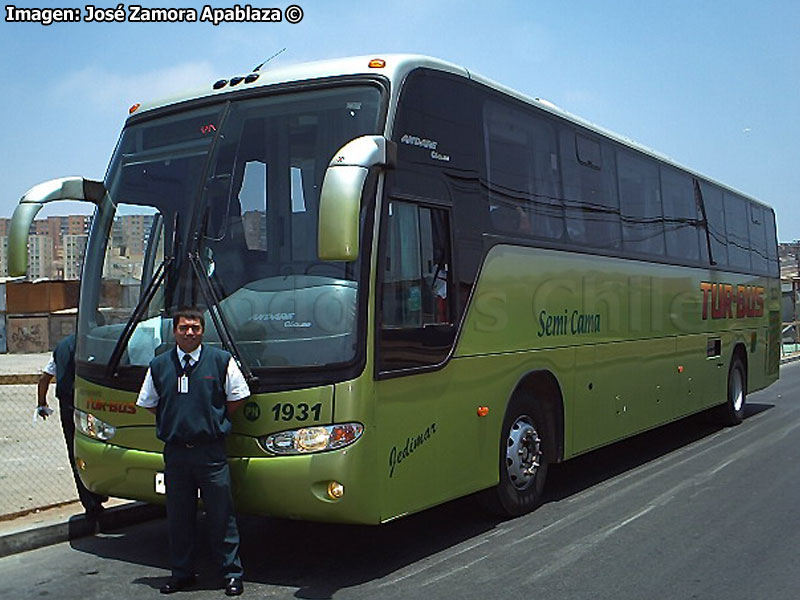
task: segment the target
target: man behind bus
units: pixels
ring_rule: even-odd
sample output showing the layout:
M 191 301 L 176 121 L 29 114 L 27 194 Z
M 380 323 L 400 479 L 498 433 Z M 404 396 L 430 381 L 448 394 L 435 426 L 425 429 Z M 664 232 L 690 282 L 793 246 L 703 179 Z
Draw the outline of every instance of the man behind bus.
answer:
M 97 494 L 87 489 L 80 478 L 74 457 L 74 438 L 75 434 L 74 411 L 75 352 L 76 344 L 75 334 L 71 334 L 60 341 L 57 345 L 49 362 L 44 368 L 40 376 L 37 387 L 38 405 L 38 414 L 42 419 L 46 419 L 48 415 L 47 392 L 52 379 L 56 377 L 56 397 L 58 401 L 61 424 L 67 448 L 68 456 L 80 501 L 85 510 L 87 517 L 94 518 L 103 510 L 102 503 L 108 500 L 107 496 Z
M 204 319 L 201 311 L 195 308 L 180 308 L 173 316 L 173 331 L 178 348 L 152 359 L 136 404 L 146 408 L 156 415 L 157 437 L 165 442 L 164 451 L 167 514 L 172 573 L 168 582 L 160 588 L 161 593 L 168 594 L 189 588 L 196 580 L 193 563 L 196 524 L 197 490 L 200 490 L 208 520 L 212 554 L 220 567 L 226 584 L 225 594 L 231 596 L 243 593 L 243 572 L 239 554 L 239 535 L 235 518 L 224 439 L 231 429 L 230 417 L 250 392 L 242 373 L 229 353 L 213 347 L 201 345 L 204 332 Z

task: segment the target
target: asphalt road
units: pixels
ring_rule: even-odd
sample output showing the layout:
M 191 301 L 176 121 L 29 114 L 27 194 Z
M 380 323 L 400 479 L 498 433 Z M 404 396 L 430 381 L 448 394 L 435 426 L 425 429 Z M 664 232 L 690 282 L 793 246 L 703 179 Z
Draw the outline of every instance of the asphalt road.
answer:
M 487 518 L 471 499 L 464 499 L 379 527 L 336 526 L 252 518 L 241 518 L 247 598 L 452 598 L 645 599 L 796 600 L 800 592 L 800 363 L 783 366 L 781 382 L 749 398 L 748 417 L 740 427 L 719 430 L 701 415 L 593 453 L 550 470 L 547 502 L 534 513 L 508 522 Z M 0 598 L 135 599 L 159 598 L 158 588 L 168 574 L 168 554 L 163 519 L 124 530 L 0 559 Z M 219 598 L 207 552 L 203 546 L 198 567 L 202 575 L 200 590 L 182 593 L 179 598 Z

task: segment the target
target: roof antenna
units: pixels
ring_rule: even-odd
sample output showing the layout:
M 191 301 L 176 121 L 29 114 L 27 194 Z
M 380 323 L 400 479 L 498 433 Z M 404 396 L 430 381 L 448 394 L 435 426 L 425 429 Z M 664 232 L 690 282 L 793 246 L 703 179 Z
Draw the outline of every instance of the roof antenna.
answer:
M 263 66 L 270 61 L 282 53 L 287 49 L 285 46 L 284 48 L 274 54 L 260 64 L 255 68 L 254 67 L 253 72 L 258 72 L 261 68 Z

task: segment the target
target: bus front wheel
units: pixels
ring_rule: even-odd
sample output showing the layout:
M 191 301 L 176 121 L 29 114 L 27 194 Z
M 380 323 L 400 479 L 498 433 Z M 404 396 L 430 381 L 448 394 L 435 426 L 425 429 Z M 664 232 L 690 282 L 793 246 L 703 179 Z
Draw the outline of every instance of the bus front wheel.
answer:
M 545 456 L 546 435 L 542 425 L 545 420 L 537 416 L 530 403 L 515 397 L 509 406 L 504 420 L 500 446 L 499 484 L 486 492 L 485 501 L 491 511 L 502 516 L 514 517 L 527 513 L 537 507 L 541 500 L 548 465 Z
M 729 370 L 727 390 L 727 398 L 726 403 L 718 407 L 717 412 L 718 419 L 721 424 L 725 426 L 732 426 L 740 424 L 744 418 L 747 386 L 746 381 L 746 371 L 743 362 L 739 356 L 733 356 Z

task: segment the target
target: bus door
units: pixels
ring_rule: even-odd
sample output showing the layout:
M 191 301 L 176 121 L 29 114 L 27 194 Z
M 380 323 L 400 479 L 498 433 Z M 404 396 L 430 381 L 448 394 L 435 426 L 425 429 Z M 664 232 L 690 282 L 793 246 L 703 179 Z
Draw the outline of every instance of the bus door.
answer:
M 383 497 L 384 517 L 419 509 L 451 496 L 454 485 L 465 486 L 464 473 L 458 475 L 443 466 L 442 453 L 444 448 L 462 447 L 461 452 L 470 453 L 470 446 L 448 437 L 469 437 L 469 432 L 442 425 L 456 409 L 453 404 L 466 400 L 454 390 L 458 384 L 446 366 L 455 335 L 452 290 L 452 247 L 449 208 L 443 204 L 425 204 L 391 197 L 384 209 L 378 273 L 376 415 L 381 446 L 380 455 L 386 470 Z M 464 465 L 472 464 L 473 456 L 462 456 Z M 425 495 L 419 494 L 421 488 L 427 489 Z

